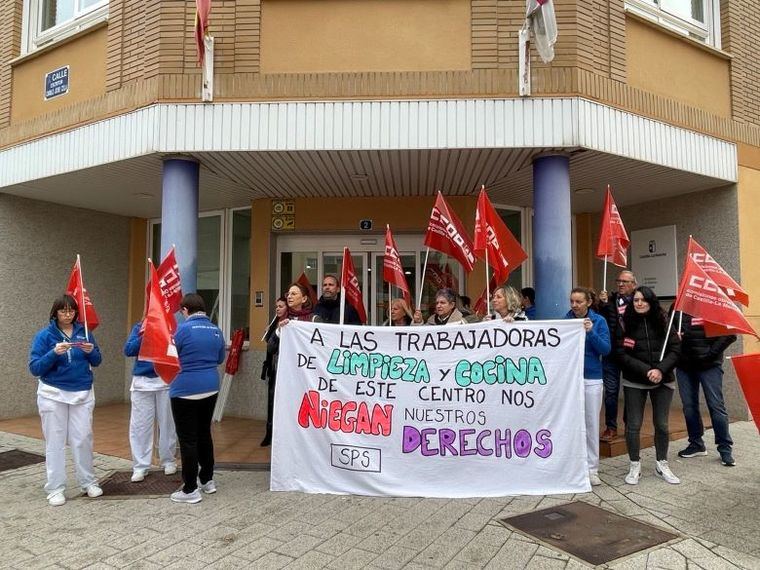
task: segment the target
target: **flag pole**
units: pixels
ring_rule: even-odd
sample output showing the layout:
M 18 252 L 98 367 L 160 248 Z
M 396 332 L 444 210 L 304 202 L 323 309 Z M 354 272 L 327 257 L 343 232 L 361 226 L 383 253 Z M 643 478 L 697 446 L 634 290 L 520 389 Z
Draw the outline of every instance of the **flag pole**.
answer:
M 424 282 L 425 278 L 429 255 L 430 248 L 428 245 L 426 252 L 422 275 L 420 281 L 420 286 L 419 290 L 418 297 L 417 309 L 421 311 L 421 305 L 424 286 Z
M 346 252 L 347 248 L 344 247 L 343 254 L 343 262 L 341 270 L 341 289 L 340 312 L 340 317 L 339 321 L 340 327 L 344 325 L 345 299 L 345 288 L 344 284 L 346 269 Z
M 674 309 L 671 314 L 665 336 L 663 342 L 663 346 L 660 354 L 659 361 L 661 362 L 664 357 L 668 341 L 669 336 L 673 323 L 676 311 Z
M 604 267 L 603 276 L 603 290 L 607 292 L 607 269 L 608 255 L 605 255 Z
M 275 321 L 277 317 L 276 311 L 275 314 L 265 329 L 265 332 L 261 339 L 262 343 L 264 341 L 268 332 L 270 327 L 272 326 Z
M 89 335 L 87 318 L 85 297 L 84 288 L 83 272 L 82 271 L 80 255 L 77 253 L 77 264 L 79 271 L 79 283 L 81 302 L 84 318 L 85 339 L 89 342 Z
M 388 308 L 389 326 L 393 326 L 392 317 L 392 286 L 391 282 L 388 282 Z
M 486 280 L 486 295 L 487 311 L 487 315 L 490 315 L 490 287 L 489 270 L 488 253 L 488 249 L 486 246 L 485 251 L 485 258 Z

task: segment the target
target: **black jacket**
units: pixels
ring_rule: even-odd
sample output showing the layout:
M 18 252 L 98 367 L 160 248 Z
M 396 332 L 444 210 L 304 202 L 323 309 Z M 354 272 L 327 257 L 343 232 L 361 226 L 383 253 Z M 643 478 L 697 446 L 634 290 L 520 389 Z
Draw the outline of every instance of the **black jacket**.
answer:
M 265 340 L 267 344 L 266 356 L 262 367 L 261 380 L 272 382 L 276 382 L 276 371 L 278 358 L 280 337 L 276 333 L 278 322 L 275 320 L 270 326 L 265 336 Z
M 678 363 L 679 368 L 689 371 L 699 371 L 722 365 L 725 349 L 738 339 L 736 335 L 713 337 L 706 337 L 702 324 L 695 325 L 691 316 L 684 312 L 682 321 L 681 354 Z M 673 327 L 677 331 L 680 315 L 676 314 Z
M 680 355 L 680 342 L 674 330 L 667 339 L 667 345 L 664 357 L 661 362 L 659 358 L 664 340 L 664 331 L 658 332 L 651 322 L 644 318 L 636 318 L 624 333 L 622 327 L 617 328 L 616 356 L 622 372 L 623 378 L 631 382 L 651 386 L 656 385 L 647 378 L 648 371 L 655 368 L 661 370 L 663 377 L 662 383 L 669 383 L 675 380 L 673 372 Z
M 621 297 L 618 293 L 614 292 L 609 294 L 608 303 L 600 303 L 598 313 L 604 317 L 607 322 L 610 333 L 610 339 L 614 342 L 617 337 L 617 333 L 618 329 L 622 328 L 622 320 L 625 309 L 632 301 L 632 295 L 627 297 Z
M 336 325 L 340 323 L 340 293 L 336 298 L 331 300 L 326 299 L 322 296 L 314 308 L 313 315 L 318 317 L 317 322 L 331 323 Z M 358 313 L 350 303 L 346 300 L 344 311 L 344 324 L 357 325 L 362 325 Z

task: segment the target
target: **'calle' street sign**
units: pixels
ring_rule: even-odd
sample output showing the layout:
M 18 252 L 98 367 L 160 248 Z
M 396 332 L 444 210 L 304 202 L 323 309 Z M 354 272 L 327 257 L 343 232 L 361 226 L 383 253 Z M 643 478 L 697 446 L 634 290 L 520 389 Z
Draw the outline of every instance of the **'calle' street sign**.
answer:
M 44 99 L 48 100 L 67 93 L 69 89 L 69 67 L 68 65 L 47 73 L 45 77 L 45 92 Z

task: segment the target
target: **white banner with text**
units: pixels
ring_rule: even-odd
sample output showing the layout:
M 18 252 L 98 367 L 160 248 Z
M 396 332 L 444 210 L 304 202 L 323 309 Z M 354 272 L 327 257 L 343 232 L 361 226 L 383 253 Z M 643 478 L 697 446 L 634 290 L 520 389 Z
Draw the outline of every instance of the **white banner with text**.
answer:
M 271 470 L 271 490 L 387 496 L 461 497 L 576 493 L 590 490 L 586 461 L 583 384 L 583 355 L 585 336 L 581 319 L 508 323 L 501 321 L 458 326 L 384 327 L 341 326 L 318 323 L 292 322 L 283 327 L 278 365 Z

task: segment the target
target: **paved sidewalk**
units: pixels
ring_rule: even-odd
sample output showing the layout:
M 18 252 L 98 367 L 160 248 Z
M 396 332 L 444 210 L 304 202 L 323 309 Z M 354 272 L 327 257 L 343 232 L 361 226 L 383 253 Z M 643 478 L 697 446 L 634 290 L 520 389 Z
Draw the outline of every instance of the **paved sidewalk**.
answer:
M 63 507 L 49 508 L 43 494 L 44 463 L 0 474 L 0 567 L 5 568 L 258 568 L 499 568 L 586 568 L 584 564 L 503 527 L 496 519 L 575 500 L 584 501 L 676 532 L 681 538 L 667 545 L 623 559 L 604 567 L 626 569 L 651 568 L 686 569 L 760 568 L 760 437 L 752 422 L 732 424 L 737 468 L 722 467 L 713 448 L 709 456 L 680 461 L 675 455 L 685 442 L 671 442 L 671 466 L 683 483 L 674 487 L 653 476 L 654 457 L 652 448 L 643 453 L 644 472 L 639 486 L 626 486 L 622 480 L 628 461 L 623 457 L 602 460 L 601 475 L 604 484 L 588 494 L 536 497 L 512 497 L 456 500 L 404 498 L 395 499 L 268 492 L 268 472 L 219 472 L 216 478 L 220 491 L 194 506 L 173 504 L 167 498 L 121 500 L 72 498 Z M 14 448 L 45 454 L 42 441 L 0 432 L 0 451 Z M 131 467 L 126 460 L 100 455 L 95 457 L 98 474 Z

